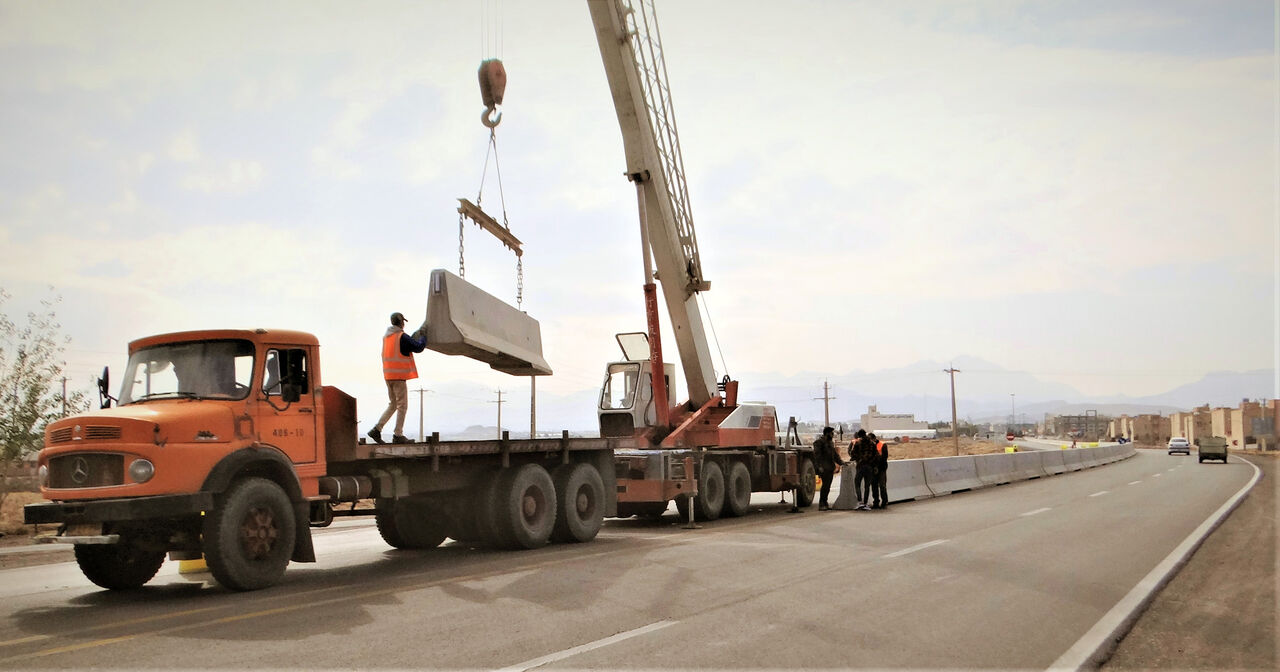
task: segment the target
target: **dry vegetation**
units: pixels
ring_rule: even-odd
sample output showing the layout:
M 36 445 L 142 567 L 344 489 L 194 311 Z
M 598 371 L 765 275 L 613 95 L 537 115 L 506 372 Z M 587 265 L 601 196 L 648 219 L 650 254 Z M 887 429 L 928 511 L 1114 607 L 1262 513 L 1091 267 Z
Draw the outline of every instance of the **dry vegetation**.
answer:
M 0 508 L 0 534 L 4 535 L 0 540 L 8 540 L 15 536 L 22 539 L 22 543 L 26 543 L 26 536 L 30 534 L 32 528 L 23 524 L 23 517 L 22 508 L 27 504 L 42 501 L 41 495 L 36 492 L 29 492 L 19 491 L 8 494 Z

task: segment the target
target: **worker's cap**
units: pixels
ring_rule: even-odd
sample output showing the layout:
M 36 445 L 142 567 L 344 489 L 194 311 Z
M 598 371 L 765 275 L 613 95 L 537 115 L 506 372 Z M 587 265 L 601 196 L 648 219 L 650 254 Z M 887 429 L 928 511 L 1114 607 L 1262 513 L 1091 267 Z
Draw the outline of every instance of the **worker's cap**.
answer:
M 830 426 L 828 426 L 823 429 L 823 433 L 825 434 L 829 434 L 834 433 L 835 429 Z
M 860 429 L 855 433 L 855 437 L 860 438 L 864 438 L 868 435 L 864 429 Z
M 402 313 L 398 312 L 393 312 L 390 317 L 390 321 L 392 325 L 397 326 L 402 326 L 406 322 L 406 318 Z
M 867 435 L 869 439 L 874 440 L 878 439 L 877 438 L 876 434 L 872 433 L 870 433 Z

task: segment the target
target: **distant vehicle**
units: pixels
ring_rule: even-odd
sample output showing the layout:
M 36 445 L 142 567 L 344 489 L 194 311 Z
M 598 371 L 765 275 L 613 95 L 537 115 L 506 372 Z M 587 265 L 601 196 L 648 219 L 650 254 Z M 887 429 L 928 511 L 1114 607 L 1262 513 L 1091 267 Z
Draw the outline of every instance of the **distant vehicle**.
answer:
M 1168 454 L 1173 455 L 1176 451 L 1188 455 L 1191 453 L 1191 443 L 1184 437 L 1172 437 L 1168 443 Z
M 1228 460 L 1228 451 L 1226 439 L 1219 437 L 1207 437 L 1199 440 L 1198 447 L 1198 460 L 1201 464 L 1207 459 L 1216 459 L 1221 460 L 1225 464 Z

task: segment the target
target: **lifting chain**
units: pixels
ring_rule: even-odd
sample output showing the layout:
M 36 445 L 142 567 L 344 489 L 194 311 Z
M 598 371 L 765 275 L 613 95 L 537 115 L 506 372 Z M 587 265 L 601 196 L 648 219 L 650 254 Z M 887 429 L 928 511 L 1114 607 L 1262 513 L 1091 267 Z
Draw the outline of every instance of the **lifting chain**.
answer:
M 459 213 L 459 217 L 458 224 L 459 228 L 458 239 L 459 265 L 459 278 L 465 278 L 464 236 L 464 218 L 463 214 Z
M 517 307 L 519 310 L 522 306 L 523 292 L 523 277 L 522 258 L 518 257 L 517 260 Z

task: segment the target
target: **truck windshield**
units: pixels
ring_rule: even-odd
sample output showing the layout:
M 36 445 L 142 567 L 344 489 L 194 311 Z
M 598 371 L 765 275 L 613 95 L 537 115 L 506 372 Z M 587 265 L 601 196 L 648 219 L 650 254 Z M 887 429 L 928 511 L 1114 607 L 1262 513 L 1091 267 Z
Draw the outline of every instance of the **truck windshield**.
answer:
M 633 406 L 635 393 L 640 372 L 640 365 L 636 363 L 617 363 L 609 365 L 600 400 L 600 406 L 601 410 L 628 409 Z
M 167 344 L 140 350 L 131 355 L 127 366 L 119 400 L 121 405 L 159 399 L 187 398 L 228 399 L 236 400 L 245 398 L 249 394 L 254 362 L 254 345 L 248 340 L 218 340 Z

